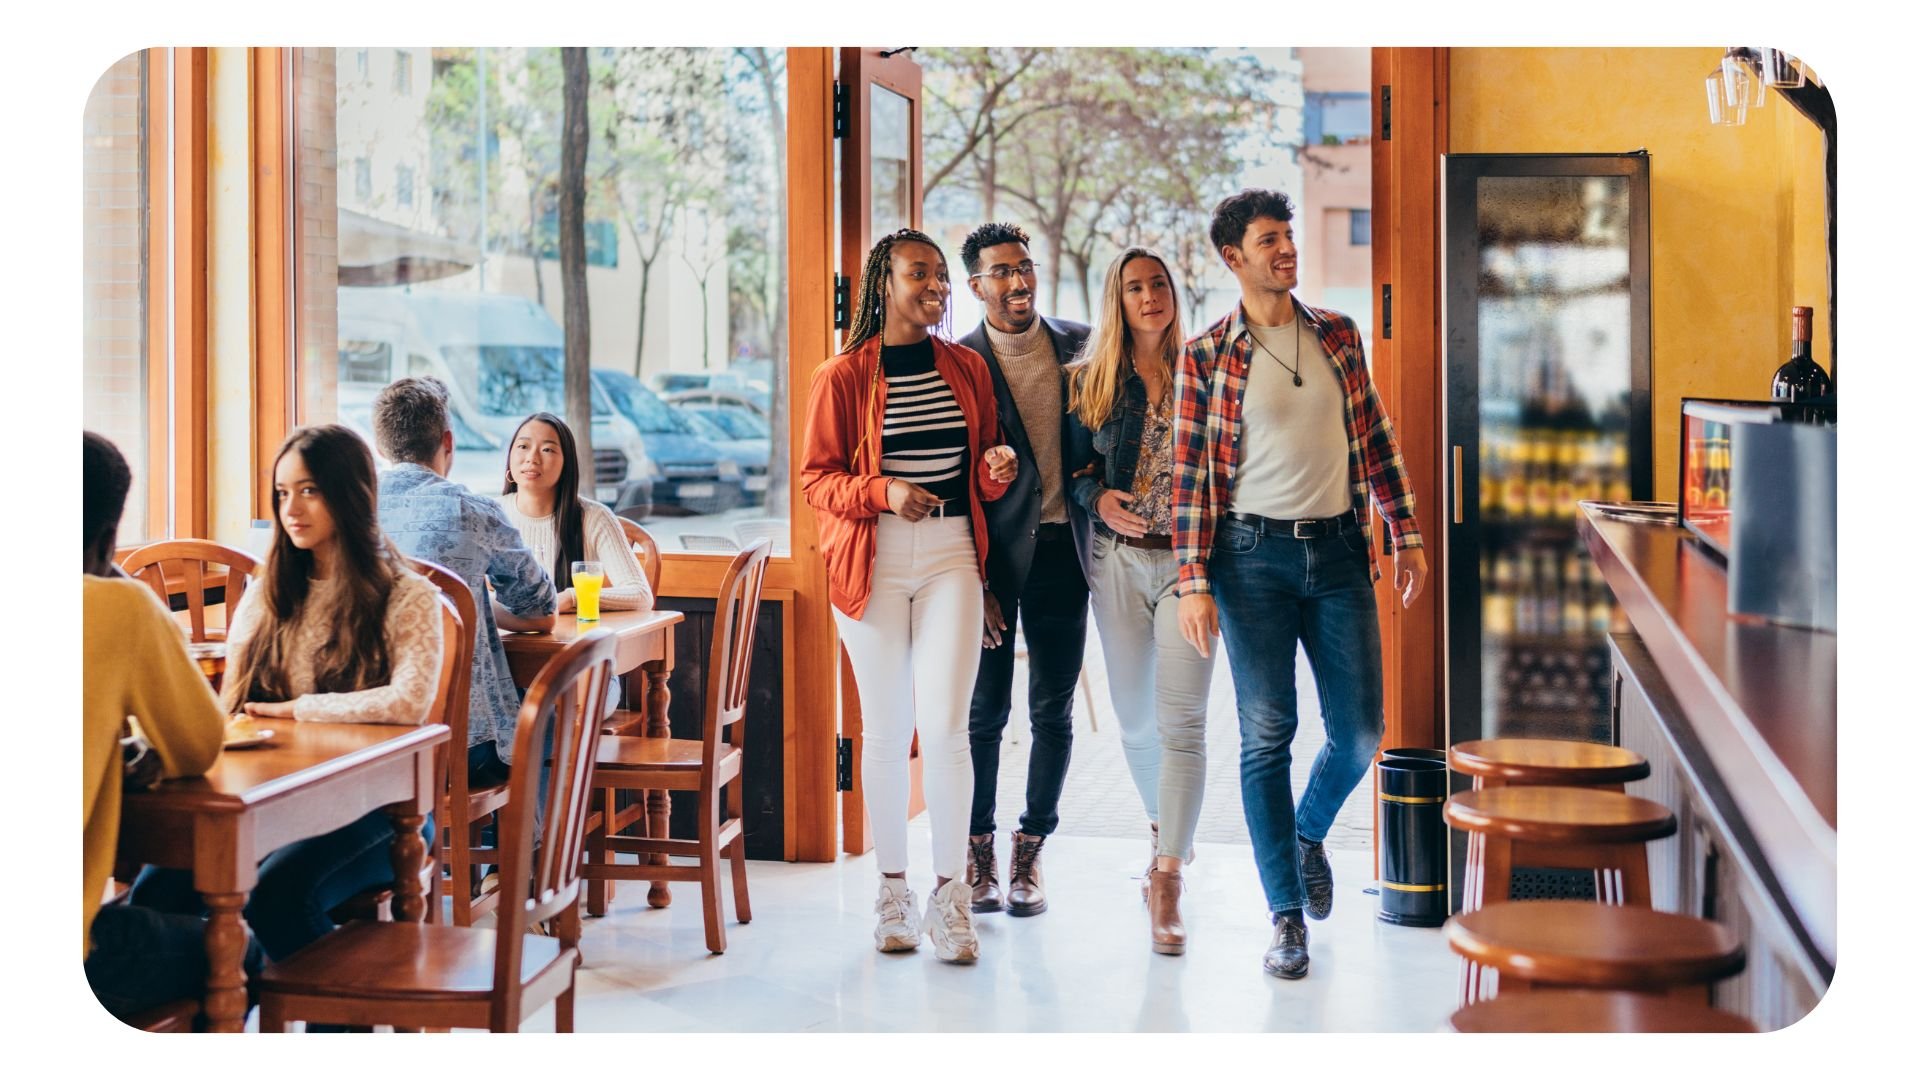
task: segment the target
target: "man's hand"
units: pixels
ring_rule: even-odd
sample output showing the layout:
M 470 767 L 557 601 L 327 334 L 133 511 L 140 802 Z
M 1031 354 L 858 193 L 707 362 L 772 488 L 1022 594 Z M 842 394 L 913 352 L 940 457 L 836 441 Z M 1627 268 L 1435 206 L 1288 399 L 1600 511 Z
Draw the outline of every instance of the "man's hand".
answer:
M 257 718 L 286 719 L 294 719 L 294 707 L 292 702 L 248 702 L 243 705 L 243 711 L 247 716 Z
M 1203 658 L 1210 657 L 1213 640 L 1219 633 L 1217 610 L 1213 596 L 1204 592 L 1180 597 L 1177 608 L 1178 619 L 1182 635 Z
M 1410 608 L 1422 591 L 1428 575 L 1428 570 L 1423 548 L 1416 547 L 1397 550 L 1393 556 L 1395 589 L 1401 596 L 1404 607 Z
M 998 648 L 1003 643 L 1003 634 L 1008 628 L 997 599 L 991 591 L 984 591 L 984 629 L 981 643 L 984 648 Z
M 576 597 L 575 590 L 570 587 L 556 594 L 556 613 L 565 613 L 574 611 L 576 607 Z
M 1096 511 L 1107 526 L 1120 535 L 1136 538 L 1144 536 L 1150 523 L 1126 508 L 1135 499 L 1131 493 L 1109 489 L 1102 492 L 1096 502 Z
M 890 510 L 904 520 L 915 523 L 927 516 L 943 502 L 926 488 L 911 482 L 896 478 L 889 481 L 886 492 Z
M 1004 483 L 1010 482 L 1016 477 L 1018 464 L 1016 454 L 1010 446 L 1003 444 L 986 449 L 983 458 L 988 467 L 990 476 L 997 482 Z

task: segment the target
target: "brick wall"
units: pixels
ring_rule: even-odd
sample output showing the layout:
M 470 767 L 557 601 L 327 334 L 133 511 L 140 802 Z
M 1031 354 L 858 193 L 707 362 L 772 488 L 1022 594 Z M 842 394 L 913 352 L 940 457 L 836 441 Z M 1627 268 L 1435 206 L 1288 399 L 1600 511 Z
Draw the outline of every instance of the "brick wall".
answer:
M 134 53 L 114 64 L 96 84 L 86 103 L 83 121 L 83 424 L 116 442 L 132 468 L 133 480 L 119 533 L 122 544 L 147 539 L 149 494 L 155 487 L 150 477 L 147 456 L 148 376 L 146 354 L 147 243 L 146 154 L 143 109 L 145 82 L 142 53 Z
M 331 422 L 337 416 L 338 248 L 336 50 L 328 48 L 299 49 L 295 71 L 296 181 L 297 185 L 298 333 L 300 396 L 299 423 Z

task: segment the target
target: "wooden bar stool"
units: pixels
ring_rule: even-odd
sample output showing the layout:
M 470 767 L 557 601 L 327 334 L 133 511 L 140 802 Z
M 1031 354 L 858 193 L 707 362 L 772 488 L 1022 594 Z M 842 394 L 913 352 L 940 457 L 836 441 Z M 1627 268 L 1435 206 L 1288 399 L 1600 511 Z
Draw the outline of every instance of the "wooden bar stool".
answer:
M 1506 786 L 1542 785 L 1602 788 L 1621 792 L 1625 783 L 1649 777 L 1651 767 L 1639 753 L 1621 747 L 1573 740 L 1518 738 L 1501 738 L 1457 743 L 1448 749 L 1448 765 L 1454 771 L 1472 778 L 1474 790 Z
M 1581 901 L 1527 901 L 1495 903 L 1451 919 L 1445 931 L 1450 948 L 1467 960 L 1499 972 L 1500 998 L 1542 987 L 1629 991 L 1707 1004 L 1711 983 L 1742 971 L 1745 961 L 1743 945 L 1729 929 L 1711 921 L 1638 907 L 1615 906 Z
M 1530 993 L 1508 994 L 1457 1010 L 1449 1019 L 1446 1029 L 1456 1033 L 1755 1033 L 1759 1029 L 1744 1017 L 1697 1003 L 1624 991 L 1538 990 Z
M 1678 828 L 1674 814 L 1661 804 L 1616 792 L 1592 788 L 1545 786 L 1497 786 L 1451 796 L 1444 812 L 1448 824 L 1469 834 L 1461 910 L 1468 913 L 1510 898 L 1513 866 L 1591 870 L 1595 876 L 1597 897 L 1602 904 L 1652 906 L 1646 842 L 1673 835 Z M 1462 967 L 1461 1004 L 1471 1004 L 1482 996 L 1481 973 L 1471 961 Z

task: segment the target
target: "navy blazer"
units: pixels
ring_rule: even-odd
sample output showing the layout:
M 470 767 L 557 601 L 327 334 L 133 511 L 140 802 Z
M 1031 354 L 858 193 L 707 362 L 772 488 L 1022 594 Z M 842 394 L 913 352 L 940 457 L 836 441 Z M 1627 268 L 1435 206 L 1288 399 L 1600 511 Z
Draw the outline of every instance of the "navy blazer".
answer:
M 1017 453 L 1019 471 L 1004 497 L 985 506 L 988 533 L 987 584 L 1003 610 L 1009 612 L 1024 589 L 1036 544 L 1042 497 L 1038 468 L 1030 441 L 983 322 L 959 342 L 983 356 L 992 379 L 1003 440 Z M 1062 370 L 1061 487 L 1067 503 L 1069 523 L 1083 577 L 1091 579 L 1092 526 L 1086 510 L 1072 496 L 1071 474 L 1091 460 L 1091 435 L 1073 414 L 1065 411 L 1066 383 Z M 1075 322 L 1040 316 L 1061 366 L 1073 360 L 1089 336 L 1089 326 Z

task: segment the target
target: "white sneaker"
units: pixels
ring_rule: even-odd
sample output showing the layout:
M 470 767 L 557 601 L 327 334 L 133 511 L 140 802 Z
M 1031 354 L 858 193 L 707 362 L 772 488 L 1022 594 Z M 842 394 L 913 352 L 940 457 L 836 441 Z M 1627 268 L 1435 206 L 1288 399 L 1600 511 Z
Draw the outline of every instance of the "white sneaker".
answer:
M 908 951 L 916 949 L 920 941 L 922 932 L 916 906 L 917 900 L 903 879 L 882 876 L 879 895 L 874 909 L 879 916 L 879 923 L 874 933 L 877 949 L 883 952 Z
M 930 896 L 924 921 L 928 935 L 935 946 L 938 960 L 953 963 L 972 963 L 978 958 L 979 944 L 972 922 L 971 903 L 972 890 L 962 876 L 956 876 Z

